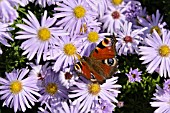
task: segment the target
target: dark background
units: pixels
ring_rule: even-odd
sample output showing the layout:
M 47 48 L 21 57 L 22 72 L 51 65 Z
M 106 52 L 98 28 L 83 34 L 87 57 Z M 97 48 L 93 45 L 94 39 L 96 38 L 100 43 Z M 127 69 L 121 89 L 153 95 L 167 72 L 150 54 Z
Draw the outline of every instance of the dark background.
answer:
M 127 79 L 128 78 L 124 77 L 126 72 L 127 73 L 131 66 L 133 69 L 138 67 L 141 71 L 146 69 L 144 65 L 141 65 L 141 61 L 138 60 L 138 56 L 133 55 L 133 56 L 129 55 L 127 56 L 118 56 L 119 62 L 121 62 L 119 69 L 123 72 L 119 75 L 118 73 L 119 79 L 119 84 L 123 85 L 122 90 L 121 88 L 121 93 L 118 98 L 118 100 L 123 101 L 124 101 L 124 107 L 120 108 L 116 108 L 115 113 L 153 113 L 153 111 L 157 108 L 152 108 L 149 103 L 149 102 L 153 101 L 151 99 L 153 96 L 154 91 L 155 93 L 155 85 L 157 84 L 162 85 L 163 81 L 163 79 L 159 77 L 158 73 L 148 74 L 147 72 L 143 72 L 142 79 L 144 79 L 144 82 L 132 84 L 127 84 Z M 0 58 L 0 73 L 3 78 L 4 70 L 5 70 L 9 72 L 15 67 L 23 67 L 25 66 L 26 58 L 21 55 L 22 51 L 19 49 L 20 41 L 16 42 L 12 42 L 12 47 L 7 49 L 6 48 L 2 46 L 4 53 Z M 170 1 L 168 0 L 138 0 L 141 2 L 142 6 L 147 8 L 148 15 L 155 14 L 157 9 L 159 9 L 160 13 L 164 16 L 164 20 L 167 24 L 166 28 L 170 29 Z M 5 107 L 0 106 L 0 113 L 13 113 L 13 109 L 12 109 Z M 26 113 L 37 113 L 37 107 L 33 107 L 32 109 L 27 109 Z M 32 6 L 32 11 L 38 11 L 34 9 L 36 7 Z M 19 12 L 22 16 L 22 10 L 27 10 L 27 8 L 19 11 Z M 51 10 L 54 8 L 52 7 L 50 8 L 46 8 L 47 10 Z M 0 105 L 2 105 L 3 101 L 0 101 Z M 36 106 L 40 106 L 37 103 Z M 18 31 L 16 29 L 14 32 Z M 23 113 L 21 112 L 16 112 L 19 113 Z M 30 4 L 30 6 L 32 5 L 34 4 Z M 19 22 L 20 21 L 16 22 L 19 23 Z

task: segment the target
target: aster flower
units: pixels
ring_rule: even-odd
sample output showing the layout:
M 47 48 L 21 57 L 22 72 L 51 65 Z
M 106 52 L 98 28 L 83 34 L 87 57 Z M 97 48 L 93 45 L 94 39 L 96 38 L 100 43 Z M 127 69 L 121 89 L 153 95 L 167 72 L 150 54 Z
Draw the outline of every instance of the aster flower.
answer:
M 119 7 L 109 6 L 108 5 L 108 9 L 104 15 L 101 19 L 101 21 L 104 25 L 103 26 L 104 31 L 106 29 L 108 30 L 106 31 L 112 34 L 118 29 L 120 29 L 120 26 L 125 20 L 126 19 L 124 14 L 123 14 L 126 9 L 126 8 Z
M 52 46 L 56 44 L 58 40 L 58 36 L 68 35 L 67 34 L 69 33 L 65 33 L 61 28 L 56 27 L 52 27 L 56 21 L 56 19 L 54 18 L 47 17 L 47 11 L 45 11 L 42 17 L 41 22 L 41 26 L 38 20 L 34 14 L 30 11 L 28 11 L 28 15 L 27 16 L 28 20 L 24 19 L 22 20 L 27 24 L 17 24 L 16 26 L 23 30 L 24 31 L 21 31 L 17 32 L 18 36 L 14 37 L 17 39 L 28 39 L 22 43 L 21 48 L 24 50 L 23 55 L 28 54 L 27 57 L 29 60 L 33 59 L 33 58 L 37 53 L 37 63 L 39 63 L 41 58 L 41 56 L 43 56 L 43 60 L 46 61 L 47 53 L 47 52 L 50 48 Z
M 75 104 L 75 105 L 70 101 L 72 100 L 67 100 L 69 101 L 63 101 L 59 103 L 55 101 L 51 102 L 51 105 L 49 110 L 48 111 L 45 107 L 45 109 L 41 107 L 39 107 L 39 112 L 37 113 L 79 113 L 79 106 L 80 104 L 78 100 Z
M 38 4 L 43 7 L 46 7 L 46 5 L 51 6 L 49 5 L 55 4 L 56 1 L 60 1 L 58 0 L 36 0 L 36 4 Z
M 170 93 L 168 92 L 162 92 L 163 88 L 162 90 L 159 86 L 156 87 L 160 89 L 156 89 L 156 93 L 154 93 L 154 97 L 152 99 L 155 101 L 151 102 L 150 103 L 152 107 L 159 107 L 153 112 L 156 113 L 169 113 L 170 111 L 170 105 L 169 107 L 170 99 Z M 159 91 L 159 95 L 158 93 Z
M 117 103 L 117 107 L 120 108 L 124 106 L 124 101 L 120 101 Z
M 108 5 L 107 0 L 96 0 L 98 1 L 90 0 L 86 0 L 89 5 L 93 10 L 97 12 L 100 18 L 102 18 L 107 9 Z
M 52 108 L 52 112 L 55 113 L 80 113 L 79 110 L 79 106 L 80 104 L 78 100 L 74 106 L 73 104 L 69 99 L 69 102 L 63 101 L 65 102 L 61 102 L 61 107 L 58 107 L 55 109 Z
M 97 12 L 98 12 L 100 20 L 102 17 L 103 17 L 107 10 L 109 6 L 118 7 L 126 7 L 127 4 L 123 1 L 125 0 L 96 0 L 98 1 L 91 0 L 87 0 L 87 1 L 92 8 L 93 9 Z
M 45 109 L 41 107 L 37 108 L 39 109 L 37 113 L 51 113 L 49 112 Z
M 21 5 L 24 6 L 25 6 L 30 2 L 34 2 L 34 0 L 19 0 L 21 1 Z
M 130 2 L 128 6 L 127 5 L 127 10 L 125 11 L 126 19 L 127 20 L 131 22 L 136 24 L 137 22 L 137 18 L 141 13 L 142 7 L 140 2 L 136 1 L 137 2 Z
M 115 38 L 118 40 L 116 44 L 116 49 L 118 53 L 118 55 L 125 54 L 123 55 L 127 55 L 129 53 L 135 54 L 133 53 L 138 53 L 138 46 L 140 42 L 142 39 L 140 35 L 144 33 L 143 32 L 147 29 L 146 27 L 141 29 L 137 29 L 133 30 L 132 27 L 132 23 L 130 22 L 125 21 L 123 25 L 120 26 L 122 27 L 118 30 L 117 31 L 117 37 L 119 38 Z
M 82 43 L 82 39 L 77 37 L 78 36 L 72 36 L 68 35 L 70 36 L 62 36 L 61 39 L 60 37 L 56 43 L 57 46 L 53 46 L 53 48 L 51 48 L 51 49 L 48 53 L 49 57 L 48 55 L 48 60 L 56 60 L 56 62 L 55 62 L 53 67 L 52 67 L 55 72 L 57 72 L 61 69 L 63 69 L 71 65 L 73 65 L 73 64 L 75 61 L 77 53 L 81 53 Z
M 107 2 L 108 6 L 121 7 L 125 7 L 132 1 L 127 2 L 129 1 L 123 0 L 107 0 Z
M 97 83 L 93 83 L 89 81 L 82 77 L 81 76 L 82 80 L 80 79 L 76 82 L 75 86 L 71 87 L 71 93 L 69 95 L 70 98 L 75 98 L 77 99 L 73 101 L 73 103 L 77 100 L 81 101 L 80 102 L 80 104 L 79 108 L 81 109 L 80 112 L 84 112 L 85 113 L 89 112 L 92 107 L 93 107 L 95 100 L 97 100 L 101 99 L 106 100 L 112 104 L 114 106 L 116 106 L 112 103 L 118 102 L 116 98 L 120 92 L 120 91 L 116 90 L 122 86 L 114 83 L 118 82 L 117 81 L 118 77 L 112 77 L 111 79 L 107 79 L 106 82 L 106 83 L 101 84 Z
M 138 15 L 138 17 L 146 17 L 147 15 L 146 7 L 143 8 L 142 6 Z
M 3 107 L 5 104 L 8 108 L 8 105 L 10 108 L 14 107 L 14 112 L 18 112 L 16 111 L 21 110 L 24 112 L 25 112 L 26 108 L 31 108 L 30 104 L 34 106 L 36 104 L 33 102 L 38 102 L 38 100 L 34 97 L 36 96 L 40 97 L 41 96 L 38 92 L 39 90 L 37 86 L 36 87 L 37 81 L 36 77 L 32 76 L 26 77 L 29 71 L 29 70 L 24 68 L 20 70 L 15 70 L 15 69 L 10 73 L 6 73 L 6 79 L 2 78 L 0 78 L 0 85 L 1 83 L 0 90 L 1 100 L 5 100 L 3 104 Z
M 29 74 L 29 76 L 33 76 L 37 77 L 38 81 L 37 80 L 37 85 L 40 86 L 42 85 L 42 82 L 46 75 L 47 75 L 51 68 L 51 66 L 49 66 L 49 62 L 47 62 L 43 65 L 41 65 L 30 63 L 28 64 L 30 65 L 32 69 Z
M 130 7 L 129 5 L 129 10 L 125 13 L 126 17 L 126 21 L 127 20 L 133 23 L 133 28 L 135 29 L 140 28 L 144 28 L 140 26 L 139 28 L 139 23 L 138 18 L 145 18 L 147 16 L 146 7 L 143 8 L 142 6 L 137 4 L 138 5 L 133 5 L 132 7 L 136 7 L 135 8 L 131 8 L 131 6 Z M 134 12 L 137 12 L 135 13 L 133 13 L 133 12 L 134 9 Z
M 147 34 L 151 33 L 152 34 L 154 29 L 155 30 L 156 30 L 160 36 L 162 33 L 161 32 L 164 27 L 165 25 L 166 27 L 166 23 L 161 21 L 163 21 L 163 15 L 162 18 L 159 12 L 159 10 L 157 10 L 156 13 L 156 15 L 152 14 L 152 16 L 147 16 L 146 19 L 142 17 L 138 17 L 138 24 L 139 22 L 140 26 L 137 25 L 133 27 L 137 28 L 148 27 L 148 30 L 145 31 L 146 35 Z
M 98 19 L 95 20 L 86 22 L 84 22 L 81 26 L 80 31 L 80 35 L 86 34 L 87 33 L 91 31 L 89 30 L 96 28 L 97 27 L 101 27 L 102 23 L 98 21 Z
M 72 70 L 71 71 L 71 67 L 67 68 L 66 68 L 60 71 L 58 77 L 59 75 L 59 79 L 63 85 L 64 86 L 68 89 L 69 89 L 69 87 L 73 86 L 75 82 L 76 79 L 78 79 L 78 75 Z
M 156 96 L 160 96 L 164 94 L 165 92 L 165 90 L 161 88 L 158 84 L 156 84 L 156 88 L 155 91 L 156 91 L 153 95 L 156 97 Z M 154 100 L 158 100 L 155 98 L 151 98 Z
M 131 3 L 136 2 L 138 1 L 128 0 L 107 0 L 108 7 L 111 6 L 115 7 L 116 8 L 126 8 L 126 11 L 128 7 Z
M 169 79 L 165 80 L 165 81 L 163 85 L 163 89 L 168 92 L 170 93 L 170 79 Z
M 53 72 L 51 68 L 51 72 L 50 70 L 43 80 L 42 85 L 40 87 L 40 94 L 42 95 L 40 99 L 39 97 L 39 102 L 41 102 L 41 105 L 45 104 L 50 110 L 51 102 L 52 104 L 55 100 L 55 104 L 56 103 L 60 104 L 61 101 L 67 99 L 68 97 L 68 93 L 67 89 L 63 86 L 59 80 L 58 75 L 54 72 Z
M 122 0 L 126 3 L 131 2 L 136 2 L 136 0 Z
M 128 75 L 129 82 L 136 82 L 134 81 L 140 82 L 142 80 L 140 76 L 142 72 L 143 71 L 138 71 L 138 68 L 133 70 L 132 69 L 131 67 L 130 70 L 128 74 L 126 72 L 127 77 Z
M 109 102 L 106 100 L 101 100 L 103 99 L 96 101 L 94 103 L 94 108 L 92 108 L 91 113 L 112 113 L 114 110 L 115 106 L 114 106 Z
M 10 33 L 8 32 L 13 29 L 8 26 L 11 24 L 5 23 L 1 23 L 0 21 L 0 43 L 1 43 L 6 46 L 9 47 L 10 47 L 10 44 L 8 44 L 7 39 L 12 40 L 13 42 L 13 40 Z M 0 47 L 0 54 L 2 54 L 2 51 Z
M 66 30 L 72 35 L 74 34 L 78 34 L 80 33 L 80 29 L 82 24 L 89 21 L 93 21 L 97 16 L 97 13 L 91 9 L 86 1 L 82 0 L 75 0 L 71 4 L 69 0 L 63 0 L 63 2 L 61 3 L 57 3 L 58 7 L 57 7 L 53 10 L 60 11 L 59 13 L 54 14 L 56 18 L 61 18 L 56 24 L 56 25 L 60 25 L 61 26 Z
M 3 22 L 12 22 L 17 19 L 18 15 L 18 14 L 15 8 L 14 9 L 14 5 L 16 5 L 20 3 L 19 0 L 1 0 L 0 3 L 0 20 Z
M 24 1 L 28 1 L 26 0 L 8 0 L 6 1 L 10 1 L 9 2 L 11 5 L 13 7 L 17 9 L 18 9 L 18 8 L 20 5 L 24 7 L 26 5 L 22 2 Z M 28 0 L 33 2 L 35 0 Z
M 47 102 L 45 102 L 46 105 L 42 107 L 37 108 L 39 109 L 38 113 L 59 113 L 59 109 L 63 108 L 62 107 L 62 104 L 60 104 L 64 101 L 58 101 L 57 99 L 53 98 L 54 99 L 50 99 L 47 104 Z
M 141 64 L 148 64 L 147 66 L 147 70 L 149 73 L 153 73 L 158 67 L 159 69 L 159 73 L 161 77 L 163 77 L 161 76 L 167 77 L 167 72 L 169 77 L 170 73 L 170 69 L 168 68 L 170 64 L 169 58 L 170 58 L 170 41 L 170 31 L 166 30 L 162 31 L 162 36 L 161 36 L 154 30 L 153 34 L 151 35 L 148 34 L 146 40 L 145 38 L 146 45 L 142 46 L 139 47 L 139 54 L 143 56 L 139 59 L 145 61 Z
M 83 41 L 83 46 L 82 44 L 84 52 L 83 50 L 82 52 L 82 56 L 89 56 L 91 51 L 98 45 L 96 44 L 99 44 L 105 37 L 106 36 L 112 35 L 109 33 L 100 33 L 100 29 L 101 31 L 100 27 L 95 27 L 93 28 L 88 30 L 86 34 L 85 32 L 85 34 L 80 36 L 81 39 L 82 37 Z

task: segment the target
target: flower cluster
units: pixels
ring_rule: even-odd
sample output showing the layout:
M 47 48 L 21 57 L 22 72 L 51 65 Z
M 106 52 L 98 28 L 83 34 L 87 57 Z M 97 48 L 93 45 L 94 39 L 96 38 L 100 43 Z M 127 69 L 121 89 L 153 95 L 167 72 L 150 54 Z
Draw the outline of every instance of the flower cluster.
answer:
M 151 106 L 153 107 L 157 107 L 159 108 L 155 110 L 155 113 L 159 113 L 168 112 L 166 113 L 170 112 L 169 101 L 170 103 L 170 91 L 169 93 L 170 86 L 169 88 L 170 84 L 170 79 L 167 80 L 166 79 L 163 85 L 163 90 L 159 85 L 155 86 L 157 87 L 156 92 L 157 93 L 152 94 L 155 96 L 152 98 L 153 102 L 150 102 Z
M 4 101 L 3 105 L 14 109 L 14 112 L 20 111 L 25 112 L 28 108 L 32 108 L 37 102 L 39 104 L 37 113 L 89 113 L 112 113 L 118 107 L 124 107 L 122 106 L 118 106 L 118 96 L 121 95 L 121 91 L 122 86 L 117 83 L 119 79 L 117 74 L 122 73 L 128 77 L 129 82 L 133 83 L 137 81 L 137 83 L 143 82 L 142 75 L 145 70 L 139 71 L 141 69 L 137 66 L 128 68 L 125 72 L 118 70 L 122 63 L 119 61 L 119 57 L 125 57 L 129 55 L 137 55 L 139 60 L 143 61 L 141 65 L 146 65 L 146 73 L 152 73 L 157 72 L 162 78 L 170 77 L 170 31 L 165 28 L 166 24 L 158 9 L 155 14 L 147 15 L 146 8 L 142 8 L 140 1 L 130 0 L 102 0 L 98 1 L 92 0 L 0 0 L 0 43 L 10 48 L 12 42 L 19 42 L 22 55 L 26 57 L 25 67 L 20 67 L 20 69 L 15 69 L 11 72 L 4 72 L 5 77 L 0 77 L 0 99 Z M 99 52 L 100 48 L 95 49 L 96 47 L 105 37 L 114 35 L 115 40 L 114 45 L 118 63 L 117 72 L 103 82 L 102 83 L 79 75 L 74 68 L 74 65 L 81 59 L 80 56 L 88 56 L 95 51 Z M 165 80 L 163 89 L 157 85 L 157 89 L 153 99 L 156 102 L 150 102 L 152 107 L 159 107 L 155 112 L 157 113 L 170 112 L 169 102 L 170 98 L 170 80 Z M 112 67 L 105 64 L 104 59 L 100 60 L 93 58 L 94 62 L 99 62 L 101 69 L 105 66 L 107 71 Z M 34 11 L 29 8 L 30 4 L 42 9 L 41 13 Z M 30 10 L 25 10 L 24 15 L 22 12 L 23 7 Z M 80 67 L 85 70 L 90 71 L 88 68 Z M 4 54 L 1 48 L 0 49 L 0 54 Z M 93 73 L 90 73 L 92 79 L 94 78 Z M 7 43 L 7 39 L 11 41 L 11 43 Z M 122 100 L 121 103 L 126 104 Z M 101 53 L 104 55 L 107 53 Z M 96 69 L 90 69 L 94 71 Z M 98 75 L 103 77 L 104 75 Z

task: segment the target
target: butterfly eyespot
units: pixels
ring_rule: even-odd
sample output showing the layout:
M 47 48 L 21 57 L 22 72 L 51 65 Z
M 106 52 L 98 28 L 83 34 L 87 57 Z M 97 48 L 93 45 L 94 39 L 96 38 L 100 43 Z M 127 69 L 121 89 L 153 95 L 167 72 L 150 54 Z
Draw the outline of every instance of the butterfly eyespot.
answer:
M 102 41 L 102 45 L 106 47 L 113 45 L 112 44 L 112 39 L 110 38 L 106 38 Z
M 109 43 L 109 39 L 107 38 L 105 38 L 104 41 L 105 44 L 108 44 Z
M 80 69 L 80 66 L 76 64 L 74 67 L 77 71 L 78 70 Z
M 97 79 L 90 79 L 92 83 L 98 83 Z
M 97 81 L 94 75 L 92 73 L 90 74 L 91 76 L 91 80 L 90 78 L 91 82 L 95 83 L 96 81 L 97 83 Z
M 92 80 L 96 78 L 95 77 L 91 72 L 91 78 Z
M 81 70 L 82 67 L 80 62 L 78 62 L 74 67 L 76 71 L 78 71 L 79 73 L 83 72 Z
M 108 59 L 105 59 L 104 62 L 106 64 L 109 66 L 115 66 L 117 62 L 116 58 L 112 58 Z

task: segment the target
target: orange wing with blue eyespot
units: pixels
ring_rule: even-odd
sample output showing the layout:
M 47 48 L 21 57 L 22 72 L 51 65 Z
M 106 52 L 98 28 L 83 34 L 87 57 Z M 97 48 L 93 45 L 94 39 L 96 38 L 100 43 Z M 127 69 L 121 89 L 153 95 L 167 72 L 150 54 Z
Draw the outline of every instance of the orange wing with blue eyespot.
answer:
M 115 57 L 116 54 L 115 49 L 115 44 L 113 40 L 113 38 L 105 38 L 104 40 L 100 42 L 97 46 L 91 53 L 89 57 L 83 57 L 79 60 L 81 61 L 77 63 L 76 62 L 75 69 L 79 72 L 86 78 L 90 80 L 95 79 L 99 82 L 103 82 L 106 79 L 110 77 L 114 74 L 116 67 L 117 61 Z

